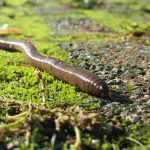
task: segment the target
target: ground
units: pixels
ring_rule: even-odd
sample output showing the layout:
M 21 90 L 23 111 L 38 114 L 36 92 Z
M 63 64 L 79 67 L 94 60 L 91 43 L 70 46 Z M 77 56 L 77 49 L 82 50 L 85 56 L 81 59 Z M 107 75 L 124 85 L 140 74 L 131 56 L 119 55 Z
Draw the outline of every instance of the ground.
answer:
M 70 85 L 58 80 L 46 73 L 38 70 L 28 65 L 24 59 L 23 55 L 19 53 L 12 53 L 0 51 L 0 149 L 72 149 L 76 150 L 81 149 L 88 149 L 117 150 L 121 149 L 128 150 L 146 150 L 150 149 L 150 124 L 150 114 L 149 110 L 150 104 L 150 15 L 150 5 L 147 0 L 135 1 L 137 0 L 110 0 L 104 1 L 100 0 L 96 1 L 92 0 L 87 2 L 83 0 L 61 0 L 57 1 L 53 0 L 49 1 L 45 0 L 0 0 L 0 36 L 5 36 L 10 39 L 25 40 L 32 41 L 40 52 L 60 59 L 69 64 L 89 70 L 103 79 L 105 79 L 112 92 L 111 99 L 104 99 L 91 96 Z M 2 33 L 1 29 L 12 28 L 17 32 Z

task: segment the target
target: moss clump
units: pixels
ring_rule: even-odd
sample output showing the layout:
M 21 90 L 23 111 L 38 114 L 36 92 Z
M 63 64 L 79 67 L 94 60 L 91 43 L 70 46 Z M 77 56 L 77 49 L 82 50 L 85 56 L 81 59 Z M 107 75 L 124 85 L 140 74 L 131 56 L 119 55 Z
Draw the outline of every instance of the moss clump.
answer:
M 84 13 L 85 11 L 85 15 L 87 15 L 87 16 L 108 27 L 114 31 L 119 32 L 125 32 L 127 27 L 129 27 L 129 26 L 131 23 L 131 21 L 127 19 L 121 17 L 121 18 L 118 16 L 112 15 L 109 13 L 104 11 L 94 10 L 95 11 L 91 10 L 85 10 Z M 95 15 L 96 14 L 98 15 Z

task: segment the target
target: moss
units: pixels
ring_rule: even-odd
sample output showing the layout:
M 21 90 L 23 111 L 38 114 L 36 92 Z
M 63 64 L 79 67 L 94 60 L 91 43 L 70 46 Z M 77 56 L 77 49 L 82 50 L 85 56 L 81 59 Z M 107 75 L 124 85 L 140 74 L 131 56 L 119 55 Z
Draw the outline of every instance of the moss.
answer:
M 93 19 L 116 32 L 125 32 L 141 31 L 139 32 L 144 31 L 144 32 L 149 30 L 150 23 L 146 20 L 149 18 L 148 15 L 145 15 L 145 17 L 142 11 L 141 11 L 139 7 L 143 7 L 140 5 L 142 5 L 141 3 L 137 3 L 137 9 L 136 6 L 136 2 L 132 4 L 131 2 L 127 1 L 125 1 L 129 3 L 122 2 L 118 0 L 119 4 L 128 5 L 129 9 L 131 6 L 132 12 L 128 15 L 124 15 L 129 13 L 116 13 L 113 10 L 109 12 L 108 10 L 100 9 L 102 10 L 95 9 L 97 10 L 83 10 L 86 16 Z M 117 6 L 116 4 L 115 8 L 119 7 L 119 5 Z M 115 1 L 111 2 L 114 3 L 115 3 Z M 136 27 L 135 25 L 136 23 Z M 95 15 L 96 14 L 98 15 Z
M 23 5 L 27 0 L 12 0 L 14 1 L 10 0 L 5 0 L 6 3 L 10 5 L 17 6 Z
M 130 81 L 128 81 L 127 86 L 128 92 L 131 94 L 134 89 L 136 88 L 134 84 L 135 83 L 133 83 Z
M 86 13 L 84 14 L 91 18 L 104 25 L 108 27 L 114 31 L 119 32 L 125 32 L 127 27 L 129 27 L 130 23 L 131 23 L 130 20 L 122 18 L 121 18 L 118 16 L 112 15 L 109 13 L 104 11 L 96 10 L 95 11 L 91 10 L 85 10 L 84 12 Z M 98 15 L 95 15 L 96 14 Z

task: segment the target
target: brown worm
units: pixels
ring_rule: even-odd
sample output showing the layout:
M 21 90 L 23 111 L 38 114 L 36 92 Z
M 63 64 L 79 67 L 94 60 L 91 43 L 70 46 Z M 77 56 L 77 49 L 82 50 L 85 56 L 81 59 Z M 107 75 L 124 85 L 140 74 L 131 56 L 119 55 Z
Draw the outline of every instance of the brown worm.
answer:
M 104 81 L 100 79 L 95 75 L 89 72 L 79 68 L 71 66 L 60 60 L 52 57 L 47 57 L 38 53 L 35 46 L 32 43 L 28 42 L 17 41 L 11 40 L 7 40 L 3 38 L 0 38 L 0 49 L 6 50 L 12 52 L 22 52 L 26 58 L 27 62 L 31 65 L 41 70 L 49 73 L 57 78 L 77 87 L 83 91 L 88 93 L 94 96 L 96 96 L 104 98 L 108 98 L 109 96 L 109 89 L 107 85 Z

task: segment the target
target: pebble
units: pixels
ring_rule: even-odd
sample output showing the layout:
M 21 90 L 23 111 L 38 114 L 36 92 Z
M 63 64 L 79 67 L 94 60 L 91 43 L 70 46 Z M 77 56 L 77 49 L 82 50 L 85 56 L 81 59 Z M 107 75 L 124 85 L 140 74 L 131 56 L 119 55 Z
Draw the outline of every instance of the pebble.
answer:
M 128 116 L 127 115 L 126 120 L 132 121 L 130 122 L 135 123 L 139 121 L 140 119 L 140 118 L 137 114 L 133 114 Z

